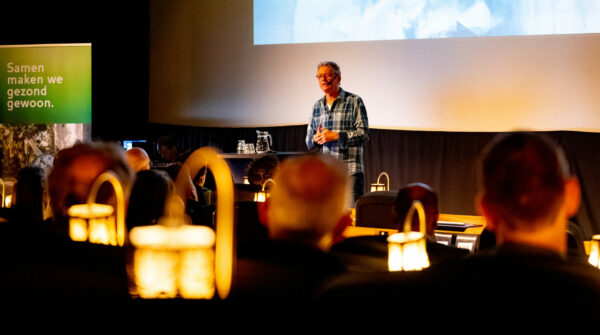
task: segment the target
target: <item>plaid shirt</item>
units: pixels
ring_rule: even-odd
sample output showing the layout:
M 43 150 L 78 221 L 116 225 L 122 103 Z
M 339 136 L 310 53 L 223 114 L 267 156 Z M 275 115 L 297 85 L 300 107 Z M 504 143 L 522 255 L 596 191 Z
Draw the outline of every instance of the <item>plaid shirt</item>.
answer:
M 314 103 L 312 116 L 307 128 L 306 143 L 309 150 L 314 151 L 320 151 L 338 158 L 346 163 L 350 175 L 365 171 L 363 170 L 363 149 L 362 145 L 368 140 L 368 120 L 365 105 L 360 97 L 352 93 L 340 89 L 340 94 L 333 104 L 331 110 L 327 107 L 325 96 Z M 326 129 L 339 133 L 339 137 L 337 141 L 330 142 L 320 145 L 313 142 L 313 137 L 318 129 L 319 125 Z

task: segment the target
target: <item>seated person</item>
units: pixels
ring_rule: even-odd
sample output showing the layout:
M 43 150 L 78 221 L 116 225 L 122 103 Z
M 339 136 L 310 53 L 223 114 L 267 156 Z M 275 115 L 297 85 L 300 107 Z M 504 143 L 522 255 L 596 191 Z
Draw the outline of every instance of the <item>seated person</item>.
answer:
M 118 178 L 124 191 L 125 201 L 127 201 L 135 178 L 135 173 L 128 162 L 124 150 L 115 143 L 91 142 L 89 143 L 80 143 L 58 152 L 54 160 L 54 165 L 48 177 L 48 185 L 53 216 L 53 221 L 58 227 L 68 229 L 68 210 L 72 205 L 86 203 L 93 184 L 100 175 L 108 170 L 114 172 Z M 106 203 L 112 199 L 114 202 L 114 192 L 110 186 L 105 185 L 99 190 L 97 202 Z
M 205 187 L 206 177 L 207 177 L 208 167 L 204 165 L 198 172 L 194 178 L 193 183 L 195 187 L 197 196 L 198 196 L 198 201 L 200 205 L 205 206 L 215 203 L 214 194 L 211 189 Z
M 138 172 L 130 196 L 126 220 L 128 231 L 135 227 L 140 226 L 157 224 L 159 218 L 165 214 L 164 208 L 168 196 L 173 191 L 174 185 L 167 173 L 160 170 L 143 170 Z
M 425 214 L 427 239 L 426 246 L 429 259 L 431 264 L 436 264 L 446 259 L 466 256 L 470 251 L 436 243 L 434 232 L 437 227 L 437 222 L 439 214 L 437 195 L 430 186 L 422 183 L 411 183 L 400 189 L 396 198 L 395 215 L 395 223 L 400 231 L 404 231 L 404 222 L 413 201 L 419 200 L 423 206 Z M 387 235 L 382 236 L 360 236 L 347 238 L 333 246 L 332 253 L 348 262 L 349 269 L 356 271 L 388 271 L 388 250 Z M 419 231 L 418 217 L 415 213 L 412 218 L 412 231 Z
M 273 154 L 266 154 L 252 161 L 249 165 L 247 171 L 248 180 L 251 185 L 255 185 L 261 187 L 268 179 L 272 179 L 279 166 L 279 160 L 277 156 Z
M 44 202 L 47 197 L 46 177 L 44 170 L 40 167 L 32 166 L 28 166 L 23 168 L 18 172 L 16 180 L 14 196 L 12 207 L 9 208 L 11 221 L 23 223 L 31 223 L 40 224 L 44 219 Z
M 191 154 L 193 150 L 181 150 L 177 145 L 176 138 L 172 135 L 163 135 L 158 139 L 157 144 L 157 150 L 162 158 L 166 163 L 174 163 L 178 162 L 183 164 L 186 160 Z
M 168 166 L 166 170 L 174 185 L 174 192 L 182 197 L 185 204 L 185 212 L 189 220 L 189 224 L 208 226 L 214 228 L 213 218 L 212 217 L 216 206 L 212 204 L 206 205 L 199 201 L 197 190 L 187 170 L 183 176 L 184 171 L 182 170 L 183 164 L 177 162 Z
M 313 290 L 331 276 L 345 271 L 343 264 L 328 252 L 333 242 L 335 229 L 340 222 L 349 220 L 348 208 L 350 197 L 350 184 L 345 166 L 338 160 L 332 157 L 320 155 L 307 155 L 291 158 L 281 163 L 280 169 L 276 172 L 270 198 L 266 207 L 267 227 L 269 240 L 264 246 L 256 248 L 246 254 L 246 258 L 238 259 L 238 265 L 230 298 L 237 299 L 253 304 L 260 300 L 267 307 L 274 302 L 290 304 L 285 306 L 300 306 L 310 298 Z
M 394 309 L 394 315 L 410 316 L 431 307 L 431 300 L 466 303 L 470 318 L 495 321 L 495 327 L 522 327 L 528 325 L 537 331 L 565 326 L 577 328 L 600 313 L 600 270 L 588 264 L 567 261 L 567 222 L 578 210 L 580 199 L 580 188 L 577 178 L 570 174 L 563 152 L 551 141 L 545 137 L 534 133 L 515 132 L 496 136 L 483 153 L 480 168 L 480 193 L 477 202 L 490 230 L 495 234 L 497 247 L 486 252 L 480 252 L 458 260 L 445 262 L 416 273 L 393 273 L 386 276 L 333 283 L 321 296 L 348 311 L 362 305 L 374 306 L 373 311 L 383 301 L 403 301 L 407 307 L 403 310 Z M 464 317 L 465 308 L 444 309 L 443 317 Z
M 249 164 L 245 175 L 248 177 L 248 184 L 235 184 L 235 196 L 236 202 L 250 201 L 254 201 L 255 194 L 263 189 L 263 185 L 268 179 L 272 179 L 279 166 L 279 160 L 277 156 L 273 154 L 266 154 L 254 160 Z M 264 189 L 269 189 L 272 185 L 271 183 L 267 183 Z
M 143 170 L 150 170 L 150 159 L 147 153 L 143 148 L 138 147 L 134 147 L 126 151 L 126 155 L 128 162 L 136 173 Z
M 122 183 L 126 202 L 135 176 L 125 157 L 124 150 L 116 144 L 91 142 L 78 144 L 58 152 L 54 160 L 52 169 L 48 177 L 48 189 L 51 199 L 52 219 L 39 228 L 41 233 L 15 237 L 21 242 L 11 251 L 11 267 L 4 267 L 2 282 L 12 290 L 4 299 L 11 308 L 23 304 L 29 313 L 49 313 L 48 304 L 59 302 L 57 306 L 64 315 L 82 316 L 86 313 L 102 312 L 103 307 L 113 315 L 125 313 L 128 298 L 128 289 L 124 248 L 84 242 L 72 242 L 68 234 L 69 224 L 68 210 L 71 205 L 86 203 L 88 195 L 94 182 L 99 175 L 109 170 L 115 173 Z M 99 190 L 97 202 L 114 204 L 114 192 L 109 184 Z M 109 314 L 99 314 L 101 318 Z

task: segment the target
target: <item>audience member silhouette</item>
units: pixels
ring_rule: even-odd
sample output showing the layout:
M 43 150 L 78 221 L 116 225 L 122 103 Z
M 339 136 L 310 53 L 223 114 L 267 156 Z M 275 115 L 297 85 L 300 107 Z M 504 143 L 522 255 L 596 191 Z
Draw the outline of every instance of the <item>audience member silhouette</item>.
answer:
M 577 212 L 580 199 L 578 180 L 569 173 L 563 152 L 551 141 L 542 135 L 526 132 L 514 132 L 499 135 L 483 150 L 480 167 L 480 194 L 476 202 L 487 222 L 488 228 L 496 234 L 497 248 L 460 259 L 441 263 L 419 272 L 409 273 L 397 272 L 379 276 L 343 278 L 323 290 L 323 301 L 332 302 L 342 310 L 348 311 L 367 304 L 373 313 L 385 313 L 385 309 L 377 307 L 388 301 L 402 301 L 404 309 L 394 309 L 394 315 L 417 317 L 435 301 L 455 302 L 459 305 L 468 304 L 469 317 L 481 320 L 495 320 L 494 329 L 505 331 L 520 329 L 550 330 L 558 326 L 586 327 L 585 321 L 596 316 L 600 311 L 600 270 L 586 264 L 567 261 L 567 221 Z M 452 318 L 464 316 L 465 308 L 445 309 L 439 317 Z
M 266 154 L 252 161 L 249 165 L 247 171 L 247 176 L 250 184 L 262 187 L 265 182 L 269 179 L 272 179 L 278 168 L 280 162 L 277 156 L 272 154 Z
M 232 296 L 243 299 L 250 303 L 263 302 L 267 307 L 274 302 L 283 303 L 287 306 L 299 307 L 310 298 L 313 290 L 331 276 L 344 271 L 344 264 L 328 253 L 335 237 L 334 232 L 339 224 L 349 220 L 348 206 L 350 198 L 350 184 L 345 166 L 335 158 L 321 155 L 308 155 L 291 158 L 282 162 L 279 170 L 275 173 L 271 196 L 267 204 L 266 212 L 269 241 L 263 248 L 256 248 L 248 258 L 238 260 L 238 275 Z
M 190 224 L 214 227 L 213 214 L 215 210 L 215 205 L 213 204 L 205 205 L 199 201 L 199 196 L 197 193 L 197 189 L 188 173 L 182 169 L 183 164 L 177 162 L 168 166 L 166 170 L 171 179 L 175 183 L 175 187 L 174 191 L 186 199 L 182 199 L 185 204 L 185 212 L 190 221 Z M 183 190 L 178 190 L 177 187 L 184 188 Z M 185 173 L 184 174 L 180 176 L 181 173 Z M 178 181 L 181 176 L 182 179 Z
M 168 134 L 170 135 L 164 135 L 159 138 L 157 142 L 157 149 L 159 153 L 163 160 L 167 163 L 173 163 L 178 162 L 183 164 L 193 151 L 187 150 L 184 151 L 179 148 L 175 136 Z
M 214 203 L 214 194 L 211 189 L 205 187 L 205 184 L 208 172 L 208 166 L 203 166 L 205 167 L 200 168 L 193 180 L 194 185 L 198 199 L 199 204 L 203 206 L 207 206 Z
M 144 170 L 150 170 L 150 158 L 147 153 L 143 148 L 138 147 L 134 147 L 126 151 L 126 155 L 128 162 L 131 166 L 134 171 L 137 172 Z
M 91 142 L 76 144 L 72 147 L 59 151 L 55 157 L 53 167 L 48 177 L 48 190 L 50 194 L 53 218 L 39 227 L 38 234 L 23 234 L 18 237 L 11 254 L 12 265 L 4 267 L 1 283 L 4 287 L 12 287 L 3 298 L 13 311 L 22 310 L 55 322 L 61 322 L 71 315 L 75 318 L 84 318 L 88 315 L 117 322 L 123 321 L 128 298 L 127 277 L 125 267 L 125 256 L 123 248 L 89 243 L 71 241 L 68 234 L 68 219 L 67 210 L 71 205 L 85 203 L 92 184 L 101 173 L 111 170 L 120 178 L 127 199 L 129 190 L 135 176 L 125 157 L 124 150 L 116 144 Z M 113 202 L 114 192 L 111 188 L 101 188 L 97 201 Z
M 164 215 L 164 209 L 167 197 L 173 192 L 173 182 L 165 171 L 159 170 L 142 170 L 137 173 L 137 177 L 132 189 L 130 197 L 126 220 L 128 231 L 134 227 L 148 225 L 157 224 L 159 218 Z
M 23 221 L 31 223 L 41 223 L 44 219 L 44 202 L 47 197 L 47 191 L 45 171 L 41 167 L 29 166 L 20 170 L 17 175 L 16 189 L 14 203 L 14 211 L 19 221 Z
M 70 206 L 87 202 L 87 198 L 94 182 L 103 172 L 112 171 L 119 179 L 125 194 L 125 199 L 127 200 L 135 178 L 135 173 L 127 161 L 124 150 L 115 143 L 91 142 L 76 144 L 69 148 L 59 151 L 54 160 L 54 165 L 48 177 L 48 184 L 54 223 L 61 228 L 66 229 L 68 225 L 68 216 L 67 212 Z M 109 185 L 105 185 L 99 189 L 97 202 L 105 203 L 114 198 L 114 192 Z

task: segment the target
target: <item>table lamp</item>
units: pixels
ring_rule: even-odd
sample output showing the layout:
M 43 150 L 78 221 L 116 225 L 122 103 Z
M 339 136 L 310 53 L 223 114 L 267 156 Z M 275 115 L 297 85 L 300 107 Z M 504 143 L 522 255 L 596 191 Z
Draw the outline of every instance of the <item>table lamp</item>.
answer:
M 388 242 L 388 267 L 389 271 L 406 271 L 421 270 L 430 266 L 426 248 L 426 230 L 424 210 L 422 204 L 418 201 L 413 201 L 411 206 L 404 221 L 404 231 L 390 235 L 387 240 Z M 418 215 L 420 231 L 416 232 L 411 230 L 413 216 L 416 210 Z
M 590 255 L 588 260 L 590 264 L 594 266 L 595 267 L 600 268 L 600 235 L 593 235 L 592 238 L 590 248 Z
M 97 177 L 88 196 L 87 203 L 83 204 L 73 205 L 68 209 L 69 221 L 69 234 L 72 240 L 83 242 L 88 241 L 92 243 L 119 246 L 123 246 L 125 241 L 124 196 L 123 190 L 120 182 L 117 176 L 111 171 L 107 171 Z M 116 219 L 114 213 L 114 208 L 109 205 L 95 203 L 98 191 L 105 182 L 109 182 L 112 186 L 116 196 L 117 204 Z
M 135 227 L 130 231 L 129 240 L 133 249 L 133 256 L 128 260 L 127 272 L 130 279 L 129 291 L 132 296 L 146 299 L 169 298 L 198 299 L 212 299 L 216 291 L 221 299 L 225 299 L 229 293 L 231 285 L 234 259 L 233 195 L 233 183 L 230 170 L 225 161 L 219 157 L 216 149 L 208 147 L 195 150 L 184 163 L 176 180 L 175 193 L 168 197 L 165 207 L 165 215 L 160 218 L 157 225 Z M 186 178 L 197 173 L 202 166 L 208 166 L 214 176 L 216 187 L 216 231 L 206 226 L 194 226 L 186 223 L 185 214 L 185 190 Z
M 263 183 L 261 191 L 257 192 L 255 192 L 254 199 L 255 202 L 265 202 L 266 200 L 270 195 L 271 194 L 267 191 L 265 191 L 265 188 L 266 186 L 269 182 L 274 184 L 274 180 L 270 178 Z
M 385 172 L 383 172 L 379 174 L 379 175 L 376 183 L 371 183 L 370 190 L 370 192 L 383 191 L 389 191 L 389 175 Z M 382 176 L 386 176 L 387 182 L 387 184 L 385 185 L 381 183 L 380 184 L 380 179 Z

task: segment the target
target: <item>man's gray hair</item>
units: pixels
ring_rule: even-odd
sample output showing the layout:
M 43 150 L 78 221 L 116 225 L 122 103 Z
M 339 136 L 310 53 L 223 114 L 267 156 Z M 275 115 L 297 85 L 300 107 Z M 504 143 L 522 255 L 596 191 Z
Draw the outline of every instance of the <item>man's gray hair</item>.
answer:
M 326 66 L 332 69 L 338 76 L 341 75 L 341 71 L 339 65 L 336 63 L 332 61 L 323 61 L 318 64 L 317 70 L 317 72 L 319 68 Z

